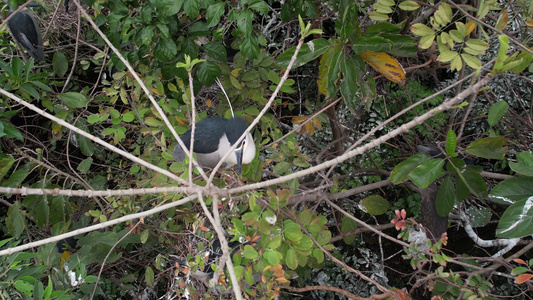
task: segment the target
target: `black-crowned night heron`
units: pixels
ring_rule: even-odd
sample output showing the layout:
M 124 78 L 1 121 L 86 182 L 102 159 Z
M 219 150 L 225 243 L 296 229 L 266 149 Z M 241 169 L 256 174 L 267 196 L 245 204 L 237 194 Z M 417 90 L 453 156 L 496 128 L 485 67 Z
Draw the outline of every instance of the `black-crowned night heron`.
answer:
M 24 8 L 10 17 L 7 23 L 9 29 L 15 39 L 21 46 L 25 48 L 32 57 L 40 61 L 44 60 L 43 43 L 42 36 L 37 22 L 32 11 Z M 31 4 L 28 6 L 39 6 L 35 4 Z M 9 11 L 12 11 L 11 6 Z
M 225 167 L 231 167 L 237 164 L 237 169 L 240 175 L 242 164 L 248 164 L 253 160 L 256 154 L 256 148 L 252 136 L 249 132 L 243 139 L 238 140 L 245 131 L 247 127 L 247 123 L 242 118 L 236 117 L 229 119 L 218 117 L 209 117 L 202 120 L 196 124 L 195 131 L 193 152 L 196 153 L 196 157 L 199 164 L 204 167 L 213 168 L 217 165 L 224 155 L 229 151 L 230 147 L 237 143 L 236 149 L 224 161 Z M 186 156 L 179 144 L 174 149 L 173 154 L 177 161 L 183 161 Z M 189 130 L 180 137 L 187 148 L 190 148 L 191 134 L 191 130 Z

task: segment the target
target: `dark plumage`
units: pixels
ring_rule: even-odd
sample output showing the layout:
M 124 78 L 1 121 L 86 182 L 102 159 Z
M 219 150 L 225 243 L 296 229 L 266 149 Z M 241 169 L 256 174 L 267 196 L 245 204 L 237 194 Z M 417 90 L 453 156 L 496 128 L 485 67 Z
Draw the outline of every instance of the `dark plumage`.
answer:
M 17 42 L 26 49 L 30 56 L 40 61 L 44 60 L 43 42 L 40 30 L 38 24 L 33 15 L 33 12 L 25 8 L 22 9 L 22 10 L 16 13 L 8 20 L 7 25 L 12 34 Z
M 193 152 L 197 154 L 198 163 L 203 166 L 211 168 L 215 167 L 233 144 L 239 143 L 233 154 L 229 155 L 224 162 L 226 166 L 230 167 L 236 165 L 240 173 L 241 164 L 246 164 L 251 162 L 255 156 L 255 146 L 252 135 L 248 133 L 243 140 L 238 140 L 245 131 L 247 127 L 247 123 L 241 118 L 236 117 L 229 119 L 218 117 L 207 117 L 196 124 Z M 178 144 L 174 149 L 173 154 L 177 161 L 183 161 L 186 157 L 185 152 Z M 191 135 L 191 130 L 189 130 L 180 137 L 188 149 L 190 147 Z

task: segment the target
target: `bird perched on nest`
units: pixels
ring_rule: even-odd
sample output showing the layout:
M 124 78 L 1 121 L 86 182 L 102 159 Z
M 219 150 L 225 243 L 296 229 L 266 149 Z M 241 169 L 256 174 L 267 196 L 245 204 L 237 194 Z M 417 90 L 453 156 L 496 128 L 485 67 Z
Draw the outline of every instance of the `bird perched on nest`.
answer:
M 44 52 L 42 36 L 37 22 L 32 11 L 26 8 L 24 8 L 13 14 L 7 22 L 7 26 L 15 39 L 20 45 L 26 49 L 30 56 L 37 60 L 41 61 L 44 60 Z M 8 5 L 11 14 L 13 11 L 12 7 Z M 27 6 L 40 6 L 37 4 L 30 4 Z

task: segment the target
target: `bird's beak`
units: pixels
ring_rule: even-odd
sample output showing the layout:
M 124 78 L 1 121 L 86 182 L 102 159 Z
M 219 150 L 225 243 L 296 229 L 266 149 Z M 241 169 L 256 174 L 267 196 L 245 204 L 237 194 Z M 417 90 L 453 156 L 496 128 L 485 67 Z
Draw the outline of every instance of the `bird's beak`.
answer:
M 237 164 L 237 170 L 240 176 L 242 175 L 242 157 L 243 151 L 242 153 L 242 148 L 240 149 L 236 149 L 235 152 Z

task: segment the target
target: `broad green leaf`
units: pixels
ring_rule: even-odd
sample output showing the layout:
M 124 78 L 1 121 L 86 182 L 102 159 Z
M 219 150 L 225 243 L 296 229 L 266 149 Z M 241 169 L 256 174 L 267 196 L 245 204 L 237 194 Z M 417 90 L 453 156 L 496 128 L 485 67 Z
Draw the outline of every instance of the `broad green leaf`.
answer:
M 20 187 L 22 183 L 30 173 L 29 172 L 29 166 L 31 165 L 26 165 L 22 168 L 20 168 L 12 173 L 10 177 L 3 182 L 1 186 L 3 187 L 7 187 L 18 188 Z
M 507 151 L 507 147 L 503 146 L 507 143 L 507 138 L 501 137 L 489 137 L 487 138 L 483 138 L 472 143 L 466 148 L 466 152 L 472 155 L 488 159 L 496 159 L 503 160 Z
M 390 180 L 395 184 L 403 182 L 409 179 L 408 177 L 410 172 L 415 168 L 422 164 L 430 159 L 427 155 L 420 153 L 410 157 L 406 160 L 397 165 L 394 169 L 391 174 Z
M 371 25 L 364 31 L 363 36 L 369 37 L 386 34 L 393 35 L 398 34 L 402 31 L 403 27 L 403 26 L 399 25 L 395 25 L 391 23 L 387 22 L 380 22 L 375 24 Z
M 386 52 L 392 50 L 392 43 L 386 39 L 380 36 L 365 37 L 363 36 L 356 39 L 352 46 L 352 50 L 357 54 L 359 54 L 367 50 L 375 52 Z
M 522 152 L 517 154 L 516 156 L 517 162 L 509 162 L 509 166 L 510 166 L 512 170 L 521 175 L 528 176 L 533 176 L 533 154 L 530 150 L 529 152 Z
M 295 249 L 303 251 L 311 249 L 314 245 L 314 244 L 310 237 L 306 235 L 303 235 L 299 242 L 300 243 L 295 244 L 294 247 Z
M 430 161 L 423 164 L 414 169 L 409 175 L 409 179 L 416 185 L 421 188 L 425 189 L 436 179 L 440 177 L 444 174 L 443 167 L 446 162 L 442 159 L 431 159 Z
M 379 195 L 371 195 L 361 201 L 361 204 L 367 212 L 373 215 L 381 215 L 385 213 L 388 209 L 390 207 L 390 203 L 384 198 Z
M 16 128 L 12 125 L 8 123 L 3 123 L 4 129 L 3 127 L 3 131 L 7 137 L 11 138 L 15 138 L 20 141 L 24 141 L 24 137 L 23 137 L 21 132 Z
M 184 0 L 184 4 L 183 8 L 188 17 L 193 20 L 196 19 L 199 14 L 199 6 L 200 4 L 198 0 L 186 0 L 185 2 Z
M 442 62 L 448 62 L 452 60 L 458 56 L 459 54 L 455 51 L 441 51 L 441 52 L 438 57 L 438 60 Z
M 263 257 L 267 260 L 270 265 L 275 265 L 280 263 L 282 258 L 283 258 L 282 254 L 280 252 L 272 250 L 265 250 L 263 254 Z
M 243 256 L 247 259 L 256 259 L 259 255 L 258 253 L 253 247 L 249 245 L 245 245 L 244 248 L 243 252 Z
M 435 37 L 434 33 L 430 35 L 428 35 L 422 36 L 422 37 L 419 42 L 419 47 L 422 49 L 426 49 L 430 48 L 433 44 Z
M 150 286 L 152 286 L 154 284 L 155 280 L 155 275 L 153 269 L 149 266 L 147 266 L 145 272 L 145 282 Z
M 85 159 L 78 165 L 77 170 L 79 170 L 82 174 L 86 174 L 89 170 L 92 164 L 93 160 L 91 157 L 89 157 Z
M 169 38 L 162 36 L 157 43 L 153 52 L 155 57 L 160 61 L 166 61 L 173 58 L 177 55 L 177 47 L 174 41 Z M 182 50 L 184 54 L 187 54 L 194 58 L 198 57 L 198 51 L 195 43 L 193 49 L 186 47 L 191 45 L 190 43 L 186 43 L 186 40 L 190 42 L 191 38 L 186 38 L 182 45 Z
M 487 193 L 487 189 L 485 180 L 483 178 L 480 174 L 482 168 L 478 166 L 470 166 L 465 168 L 462 172 L 456 175 L 456 184 L 463 187 L 467 188 L 470 192 L 478 197 L 482 198 L 486 197 Z M 459 187 L 457 196 L 459 200 L 463 200 L 459 193 Z
M 490 45 L 486 42 L 482 40 L 478 39 L 470 39 L 465 42 L 466 45 L 471 48 L 478 51 L 484 52 L 488 49 Z
M 22 233 L 24 229 L 24 217 L 21 213 L 21 205 L 19 201 L 15 201 L 12 206 L 8 208 L 8 210 L 6 218 L 5 223 L 10 234 L 12 236 L 18 239 Z
M 274 249 L 276 249 L 281 245 L 282 241 L 282 236 L 280 235 L 273 237 L 267 245 L 267 248 Z
M 447 217 L 452 210 L 456 200 L 455 191 L 454 185 L 450 176 L 446 176 L 438 191 L 436 201 L 436 208 L 438 215 L 443 217 Z
M 223 62 L 227 62 L 227 54 L 226 49 L 222 43 L 218 42 L 209 42 L 211 43 L 207 43 L 204 47 L 204 49 L 207 55 L 213 59 Z
M 58 77 L 62 77 L 65 75 L 68 70 L 68 61 L 65 55 L 62 51 L 55 51 L 53 56 L 53 60 L 52 63 L 54 72 Z
M 492 215 L 492 213 L 490 209 L 486 207 L 484 207 L 470 206 L 466 211 L 466 215 L 468 216 L 469 220 L 471 226 L 475 228 L 478 227 L 483 227 L 489 223 L 491 219 Z
M 453 71 L 454 70 L 460 71 L 463 67 L 463 61 L 461 57 L 462 56 L 456 56 L 451 60 L 450 67 Z
M 435 35 L 435 31 L 431 28 L 421 23 L 416 23 L 411 26 L 411 32 L 415 35 L 420 36 L 422 37 L 431 35 L 433 36 Z
M 221 1 L 218 1 L 214 3 L 209 5 L 207 9 L 207 15 L 206 13 L 207 21 L 207 26 L 209 27 L 213 27 L 219 25 L 221 17 L 222 16 L 224 15 L 225 11 L 225 3 Z
M 274 166 L 273 172 L 276 174 L 282 175 L 284 174 L 290 169 L 291 165 L 289 162 L 283 161 Z
M 68 92 L 66 93 L 58 94 L 57 97 L 59 99 L 63 102 L 68 106 L 72 108 L 82 108 L 86 107 L 88 101 L 87 100 L 86 96 L 82 94 L 74 92 Z
M 239 48 L 246 58 L 250 59 L 254 59 L 258 57 L 260 53 L 258 37 L 254 35 L 250 35 L 242 40 Z
M 399 3 L 399 7 L 401 10 L 408 11 L 412 11 L 416 10 L 420 7 L 419 4 L 413 1 L 403 1 Z
M 315 258 L 319 264 L 323 262 L 324 260 L 324 254 L 321 249 L 313 249 L 312 254 Z
M 15 161 L 14 157 L 12 155 L 8 155 L 8 156 L 0 160 L 0 181 L 2 181 L 4 177 L 11 168 Z
M 204 22 L 199 21 L 192 23 L 191 26 L 190 26 L 187 31 L 190 36 L 205 36 L 209 34 L 210 33 L 210 29 Z
M 503 181 L 492 189 L 490 193 L 490 199 L 496 202 L 509 205 L 519 201 L 525 200 L 530 197 L 533 193 L 533 177 L 513 177 L 515 178 L 510 178 Z
M 357 223 L 350 218 L 343 214 L 341 228 L 341 233 L 345 234 L 346 233 L 353 231 L 357 229 Z M 344 237 L 343 239 L 345 243 L 349 245 L 353 243 L 355 240 L 356 236 L 357 235 L 353 234 L 350 236 Z
M 200 81 L 203 85 L 208 86 L 214 83 L 216 79 L 216 78 L 220 77 L 221 73 L 220 67 L 215 62 L 211 61 L 204 61 L 199 64 L 199 65 L 197 69 L 196 76 Z
M 287 219 L 284 223 L 284 229 L 283 233 L 286 239 L 289 240 L 293 242 L 299 242 L 302 238 L 303 234 L 299 225 Z
M 447 154 L 451 156 L 452 155 L 455 153 L 457 142 L 457 137 L 454 131 L 450 129 L 448 132 L 446 141 L 446 145 L 445 150 Z
M 291 248 L 289 248 L 286 254 L 285 259 L 286 264 L 290 269 L 295 270 L 298 266 L 298 260 L 297 255 L 295 250 Z
M 509 105 L 504 101 L 500 101 L 492 105 L 490 109 L 487 120 L 490 126 L 495 126 L 500 120 L 503 115 L 508 111 Z
M 482 68 L 481 62 L 478 58 L 472 55 L 464 53 L 463 54 L 462 52 L 461 57 L 467 65 L 476 70 L 478 70 Z
M 301 66 L 315 59 L 326 52 L 331 46 L 329 41 L 325 39 L 318 39 L 307 42 L 303 45 L 294 64 L 294 68 Z M 296 47 L 292 47 L 287 50 L 280 55 L 276 58 L 276 62 L 282 67 L 286 67 L 294 54 Z M 336 51 L 340 51 L 339 47 Z
M 529 198 L 516 202 L 507 208 L 500 219 L 496 233 L 496 236 L 502 238 L 519 238 L 533 234 L 533 196 L 530 196 Z

